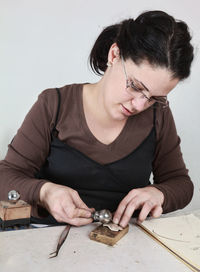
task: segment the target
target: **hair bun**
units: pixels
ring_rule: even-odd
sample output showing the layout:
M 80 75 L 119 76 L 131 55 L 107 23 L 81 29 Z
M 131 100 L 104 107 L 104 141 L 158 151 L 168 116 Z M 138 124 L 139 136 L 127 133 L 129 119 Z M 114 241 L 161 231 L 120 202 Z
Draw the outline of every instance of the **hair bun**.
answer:
M 131 18 L 125 20 L 120 23 L 105 28 L 99 36 L 96 41 L 90 55 L 90 64 L 93 70 L 96 73 L 100 75 L 107 70 L 106 62 L 107 64 L 108 53 L 110 48 L 113 43 L 117 43 L 120 51 L 120 54 L 125 60 L 129 58 L 136 64 L 139 64 L 146 59 L 151 65 L 156 66 L 164 67 L 168 69 L 172 72 L 173 76 L 181 80 L 189 76 L 191 64 L 193 59 L 193 47 L 190 43 L 191 37 L 186 23 L 176 20 L 168 14 L 162 11 L 155 10 L 153 11 L 144 12 L 135 19 Z

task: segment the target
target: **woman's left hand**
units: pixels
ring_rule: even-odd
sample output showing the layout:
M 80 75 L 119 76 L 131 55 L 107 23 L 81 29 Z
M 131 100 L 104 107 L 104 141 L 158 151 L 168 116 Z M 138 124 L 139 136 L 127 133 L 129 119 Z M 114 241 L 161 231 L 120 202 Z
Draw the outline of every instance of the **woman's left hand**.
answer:
M 120 203 L 115 213 L 113 218 L 113 222 L 120 225 L 120 226 L 125 227 L 129 222 L 135 210 L 140 209 L 141 209 L 138 219 L 139 222 L 143 222 L 150 212 L 153 217 L 159 217 L 162 213 L 162 205 L 164 201 L 164 196 L 162 192 L 156 188 L 151 186 L 148 186 L 144 188 L 132 189 Z

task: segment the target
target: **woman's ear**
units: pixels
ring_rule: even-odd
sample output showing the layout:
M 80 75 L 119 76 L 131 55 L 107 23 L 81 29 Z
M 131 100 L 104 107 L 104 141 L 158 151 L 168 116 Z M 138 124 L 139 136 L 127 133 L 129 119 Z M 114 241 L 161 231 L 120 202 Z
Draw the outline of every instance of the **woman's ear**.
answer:
M 116 43 L 113 43 L 110 48 L 108 54 L 108 60 L 109 66 L 111 66 L 117 61 L 120 59 L 120 52 L 119 48 Z

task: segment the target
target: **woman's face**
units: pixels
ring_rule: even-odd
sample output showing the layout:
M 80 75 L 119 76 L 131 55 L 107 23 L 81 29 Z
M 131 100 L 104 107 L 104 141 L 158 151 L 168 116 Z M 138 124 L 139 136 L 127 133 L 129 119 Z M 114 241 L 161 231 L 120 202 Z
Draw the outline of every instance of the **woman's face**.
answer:
M 151 106 L 155 102 L 153 98 L 155 97 L 156 99 L 162 97 L 167 96 L 170 91 L 175 87 L 179 80 L 177 79 L 172 79 L 172 75 L 168 69 L 160 67 L 154 67 L 150 65 L 147 61 L 143 61 L 140 65 L 136 65 L 133 61 L 129 59 L 124 62 L 121 58 L 115 58 L 112 64 L 112 66 L 107 69 L 104 76 L 105 76 L 107 82 L 104 93 L 104 106 L 107 112 L 113 119 L 118 120 L 122 120 L 128 118 L 129 116 L 137 114 L 145 110 Z M 133 82 L 134 86 L 141 92 L 136 91 L 130 87 L 126 88 L 126 81 L 128 78 L 128 82 Z

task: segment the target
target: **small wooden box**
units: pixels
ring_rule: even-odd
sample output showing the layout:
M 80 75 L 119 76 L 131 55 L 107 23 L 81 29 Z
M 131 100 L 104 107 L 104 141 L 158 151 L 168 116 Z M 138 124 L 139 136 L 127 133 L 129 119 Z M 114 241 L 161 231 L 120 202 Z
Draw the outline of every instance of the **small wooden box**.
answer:
M 20 224 L 30 224 L 31 208 L 31 206 L 24 201 L 23 200 L 19 200 L 14 203 L 13 203 L 9 201 L 0 201 L 0 224 L 2 227 L 3 230 L 6 227 L 15 225 Z
M 123 230 L 117 231 L 113 231 L 108 228 L 108 227 L 101 225 L 95 229 L 92 231 L 91 231 L 89 236 L 91 240 L 94 240 L 108 245 L 112 246 L 118 241 L 128 232 L 129 226 L 128 224 Z

